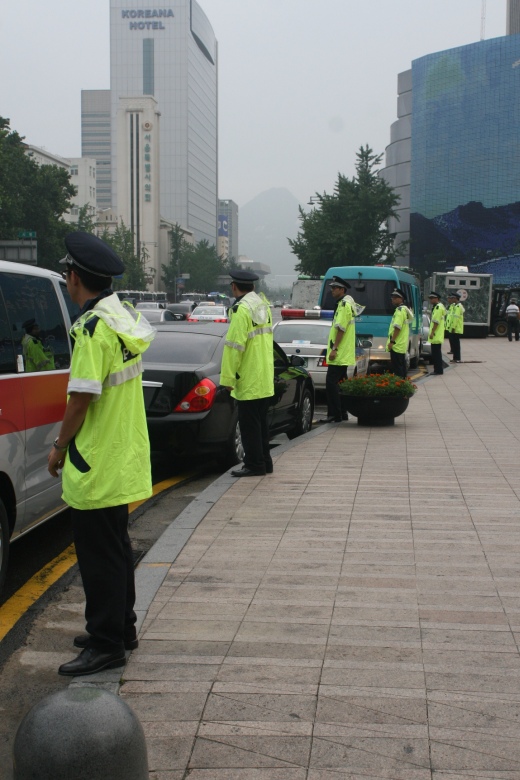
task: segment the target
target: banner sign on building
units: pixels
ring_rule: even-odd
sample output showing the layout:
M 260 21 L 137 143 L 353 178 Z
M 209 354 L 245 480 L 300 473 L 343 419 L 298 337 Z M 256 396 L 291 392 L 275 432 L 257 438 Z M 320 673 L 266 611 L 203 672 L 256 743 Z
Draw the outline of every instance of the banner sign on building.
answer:
M 219 215 L 218 220 L 218 237 L 228 237 L 229 233 L 228 232 L 228 217 L 225 215 Z

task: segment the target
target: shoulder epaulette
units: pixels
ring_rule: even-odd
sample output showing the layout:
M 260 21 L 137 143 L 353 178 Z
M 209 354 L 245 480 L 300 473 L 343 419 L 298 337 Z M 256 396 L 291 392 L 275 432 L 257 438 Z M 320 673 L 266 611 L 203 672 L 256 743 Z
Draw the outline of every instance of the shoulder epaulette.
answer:
M 75 330 L 80 327 L 82 327 L 84 333 L 91 337 L 93 336 L 98 322 L 99 322 L 100 318 L 96 315 L 87 319 L 87 321 L 81 324 L 77 323 L 74 329 Z

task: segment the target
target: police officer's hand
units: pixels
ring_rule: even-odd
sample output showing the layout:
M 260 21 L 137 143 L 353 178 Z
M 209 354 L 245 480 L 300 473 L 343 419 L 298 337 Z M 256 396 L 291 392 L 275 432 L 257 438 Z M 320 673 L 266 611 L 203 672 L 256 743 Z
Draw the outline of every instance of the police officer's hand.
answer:
M 329 361 L 333 361 L 336 359 L 337 355 L 337 351 L 336 349 L 332 349 L 329 354 Z
M 66 453 L 58 450 L 53 447 L 50 452 L 48 456 L 48 471 L 53 477 L 58 478 L 59 476 L 58 470 L 63 469 Z

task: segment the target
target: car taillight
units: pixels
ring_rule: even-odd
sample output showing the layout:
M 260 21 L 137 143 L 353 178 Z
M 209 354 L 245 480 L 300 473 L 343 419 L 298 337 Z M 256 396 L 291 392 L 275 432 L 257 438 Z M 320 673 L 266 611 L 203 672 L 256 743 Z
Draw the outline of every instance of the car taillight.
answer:
M 175 408 L 173 412 L 180 412 L 189 413 L 206 411 L 211 408 L 215 399 L 217 387 L 210 379 L 203 379 L 195 386 L 189 392 Z
M 223 318 L 221 319 L 215 319 L 214 322 L 221 323 L 226 323 L 228 322 L 227 318 Z

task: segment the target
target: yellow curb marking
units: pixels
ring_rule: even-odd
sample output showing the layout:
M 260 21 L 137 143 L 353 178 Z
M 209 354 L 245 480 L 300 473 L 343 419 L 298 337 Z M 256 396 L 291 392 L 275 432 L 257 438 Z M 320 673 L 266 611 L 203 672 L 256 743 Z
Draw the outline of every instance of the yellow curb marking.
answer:
M 15 593 L 0 607 L 0 642 L 25 613 L 43 594 L 51 586 L 71 568 L 75 565 L 77 560 L 73 543 L 69 547 L 35 574 Z M 189 472 L 181 476 L 162 481 L 153 486 L 153 496 L 154 496 L 190 477 L 194 476 L 196 472 Z M 149 499 L 130 503 L 129 508 L 130 514 Z

